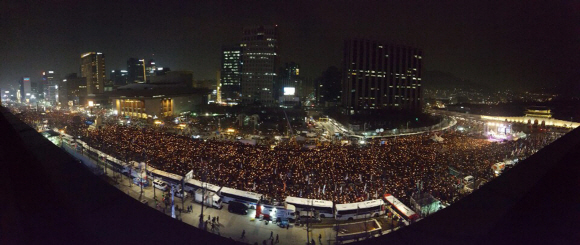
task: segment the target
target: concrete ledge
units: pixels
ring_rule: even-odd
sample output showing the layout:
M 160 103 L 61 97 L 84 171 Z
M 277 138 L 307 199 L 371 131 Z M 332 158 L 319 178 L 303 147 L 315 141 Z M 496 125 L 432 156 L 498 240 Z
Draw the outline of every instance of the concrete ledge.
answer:
M 0 115 L 0 179 L 2 200 L 0 208 L 0 244 L 173 244 L 208 243 L 233 244 L 237 242 L 198 229 L 173 219 L 140 203 L 99 178 L 69 155 L 12 115 L 4 108 L 0 108 Z

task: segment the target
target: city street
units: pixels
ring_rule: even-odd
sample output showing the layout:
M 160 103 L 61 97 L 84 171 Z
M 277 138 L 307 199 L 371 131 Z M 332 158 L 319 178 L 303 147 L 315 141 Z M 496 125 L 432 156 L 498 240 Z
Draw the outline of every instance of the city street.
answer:
M 331 140 L 334 135 L 335 137 L 335 133 L 340 133 L 341 135 L 348 136 L 355 135 L 355 133 L 347 129 L 347 127 L 346 127 L 335 120 L 334 120 L 330 118 L 329 119 L 328 121 L 317 121 L 316 124 L 321 126 L 322 129 L 327 132 L 327 133 L 326 137 Z

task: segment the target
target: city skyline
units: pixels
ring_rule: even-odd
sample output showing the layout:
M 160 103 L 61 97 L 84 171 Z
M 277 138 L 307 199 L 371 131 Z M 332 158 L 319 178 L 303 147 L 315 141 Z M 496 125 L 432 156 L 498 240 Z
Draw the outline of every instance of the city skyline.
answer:
M 129 57 L 152 59 L 174 70 L 192 70 L 195 79 L 214 79 L 221 62 L 221 47 L 239 42 L 244 25 L 277 25 L 280 32 L 280 64 L 293 61 L 300 64 L 305 77 L 318 77 L 329 66 L 341 66 L 342 42 L 352 36 L 411 45 L 423 49 L 425 53 L 425 71 L 440 70 L 477 83 L 500 88 L 549 86 L 574 76 L 579 54 L 576 33 L 579 6 L 567 1 L 523 5 L 515 2 L 414 3 L 381 3 L 361 2 L 331 5 L 323 3 L 233 3 L 222 1 L 199 3 L 162 2 L 145 5 L 134 5 L 129 2 L 111 3 L 98 2 L 80 3 L 69 1 L 49 1 L 37 4 L 6 3 L 2 11 L 3 20 L 0 25 L 6 33 L 0 39 L 0 55 L 6 60 L 0 71 L 0 86 L 15 85 L 22 76 L 30 76 L 32 80 L 40 80 L 43 71 L 48 67 L 63 75 L 79 71 L 79 55 L 86 52 L 101 52 L 107 55 L 107 72 L 124 67 Z

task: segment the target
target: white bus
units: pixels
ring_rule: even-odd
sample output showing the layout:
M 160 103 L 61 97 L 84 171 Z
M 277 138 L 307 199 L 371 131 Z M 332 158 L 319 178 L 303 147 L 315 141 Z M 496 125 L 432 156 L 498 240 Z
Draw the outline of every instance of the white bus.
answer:
M 175 174 L 156 169 L 152 167 L 147 167 L 148 173 L 153 177 L 169 184 L 178 185 L 180 185 L 183 178 L 182 176 Z
M 189 192 L 193 192 L 201 188 L 207 188 L 205 189 L 213 192 L 218 193 L 222 187 L 215 185 L 205 182 L 200 181 L 195 179 L 189 179 L 185 181 L 184 186 L 184 190 Z
M 106 158 L 106 162 L 115 169 L 119 172 L 122 172 L 127 169 L 127 164 L 109 155 L 107 155 Z
M 389 209 L 394 212 L 398 215 L 405 219 L 406 223 L 412 222 L 416 220 L 416 219 L 420 217 L 412 210 L 405 205 L 396 198 L 393 196 L 389 194 L 384 194 L 384 200 L 391 206 L 388 206 Z
M 203 182 L 203 187 L 207 189 L 205 190 L 209 190 L 216 193 L 220 193 L 218 192 L 220 191 L 222 187 L 212 184 L 205 182 Z
M 384 201 L 380 199 L 371 200 L 362 202 L 343 204 L 336 204 L 336 216 L 335 216 L 337 220 L 348 220 L 369 218 L 374 217 L 376 218 L 385 213 L 384 208 Z
M 185 191 L 192 192 L 200 188 L 202 188 L 202 182 L 198 180 L 193 179 L 189 179 L 185 181 L 185 185 L 184 187 Z
M 84 149 L 88 150 L 88 146 L 85 142 L 80 140 L 76 140 L 77 144 L 77 149 L 79 149 L 79 150 L 84 148 Z
M 63 133 L 61 133 L 62 138 L 63 142 L 69 146 L 71 146 L 73 144 L 74 140 L 75 139 L 71 136 L 67 134 Z
M 319 218 L 325 218 L 334 217 L 333 202 L 324 200 L 310 199 L 295 197 L 288 196 L 285 200 L 285 204 L 291 204 L 295 206 L 297 211 L 311 211 L 313 209 L 319 213 Z
M 228 203 L 231 201 L 236 201 L 244 203 L 249 205 L 255 208 L 255 207 L 262 198 L 262 194 L 246 191 L 239 190 L 227 187 L 222 187 L 219 193 L 224 203 Z

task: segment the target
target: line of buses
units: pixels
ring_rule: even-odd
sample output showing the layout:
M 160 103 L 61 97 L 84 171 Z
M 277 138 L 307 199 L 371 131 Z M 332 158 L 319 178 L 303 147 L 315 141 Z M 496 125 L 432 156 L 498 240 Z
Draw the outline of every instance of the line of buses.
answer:
M 296 211 L 306 213 L 311 213 L 310 217 L 314 216 L 322 218 L 334 218 L 337 220 L 352 220 L 370 218 L 375 218 L 385 214 L 386 210 L 390 211 L 396 216 L 402 219 L 403 222 L 408 223 L 417 220 L 418 215 L 396 198 L 389 194 L 385 194 L 382 199 L 377 199 L 354 203 L 342 204 L 335 204 L 331 201 L 288 196 L 285 200 L 286 205 L 290 204 L 294 206 Z M 188 192 L 200 192 L 203 187 L 206 191 L 206 195 L 210 194 L 214 197 L 210 205 L 205 202 L 208 206 L 220 209 L 223 203 L 229 203 L 232 201 L 244 203 L 250 208 L 256 208 L 257 204 L 263 206 L 263 195 L 252 192 L 239 190 L 223 186 L 223 187 L 193 179 L 188 179 L 184 180 L 182 176 L 159 170 L 149 166 L 147 169 L 147 175 L 172 185 L 180 186 L 183 185 L 183 189 Z M 105 162 L 117 171 L 136 178 L 141 178 L 138 171 L 140 164 L 133 161 L 126 163 L 91 147 L 81 140 L 74 140 L 72 136 L 62 133 L 63 143 L 67 144 L 70 148 L 87 151 L 88 154 Z M 284 209 L 286 206 L 278 206 L 279 209 Z

